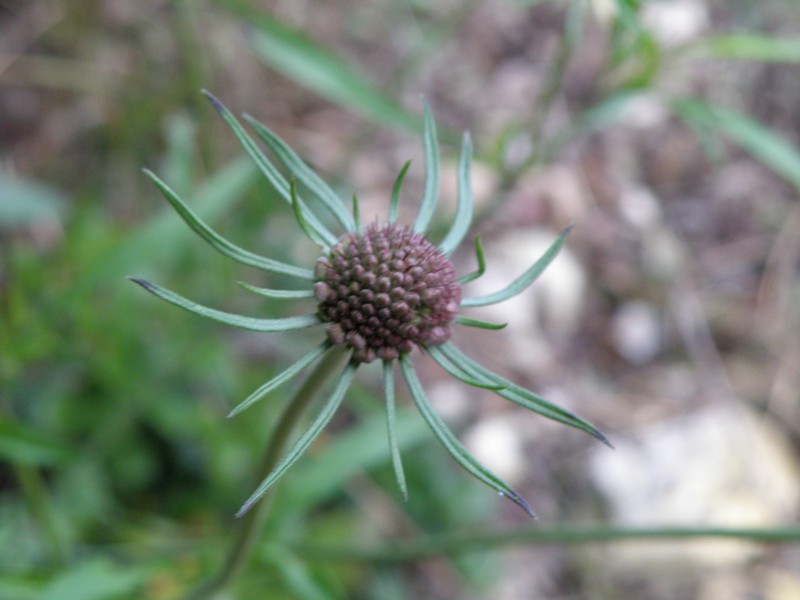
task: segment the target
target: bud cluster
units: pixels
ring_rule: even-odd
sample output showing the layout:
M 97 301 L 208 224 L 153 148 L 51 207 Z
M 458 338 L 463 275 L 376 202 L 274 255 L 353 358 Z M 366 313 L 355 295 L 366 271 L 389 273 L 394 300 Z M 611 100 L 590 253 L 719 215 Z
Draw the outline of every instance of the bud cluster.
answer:
M 353 358 L 362 362 L 371 362 L 377 358 L 390 360 L 412 350 L 415 345 L 439 346 L 450 338 L 452 325 L 461 299 L 461 289 L 456 280 L 454 267 L 449 259 L 422 235 L 405 226 L 394 224 L 372 224 L 362 233 L 348 233 L 341 237 L 328 254 L 317 261 L 315 269 L 315 291 L 320 319 L 328 323 L 326 330 L 328 338 L 333 344 L 346 344 L 353 349 Z

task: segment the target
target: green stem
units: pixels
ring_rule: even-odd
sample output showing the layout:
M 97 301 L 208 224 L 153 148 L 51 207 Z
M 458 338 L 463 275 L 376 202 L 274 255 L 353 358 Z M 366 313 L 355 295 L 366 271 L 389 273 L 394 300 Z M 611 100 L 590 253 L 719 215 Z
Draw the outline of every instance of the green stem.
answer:
M 794 526 L 767 528 L 701 527 L 686 526 L 621 528 L 607 525 L 561 526 L 544 527 L 533 525 L 502 532 L 472 532 L 448 533 L 423 537 L 403 544 L 394 544 L 390 547 L 369 548 L 334 545 L 325 546 L 293 542 L 291 549 L 308 560 L 339 562 L 364 562 L 383 563 L 408 562 L 439 555 L 449 555 L 515 544 L 574 544 L 644 540 L 684 540 L 705 538 L 732 539 L 764 543 L 800 543 L 800 527 Z
M 7 334 L 0 342 L 0 356 L 8 359 L 0 358 L 0 388 L 11 392 L 0 401 L 0 414 L 3 418 L 13 420 L 12 403 L 13 392 L 16 379 L 15 374 L 20 370 L 16 362 L 14 341 L 24 335 L 24 327 L 20 327 L 22 321 L 14 307 L 22 306 L 19 294 L 12 295 L 12 290 L 19 291 L 15 281 L 13 246 L 9 241 L 0 238 L 0 320 L 7 325 Z M 66 541 L 58 525 L 58 520 L 50 494 L 40 469 L 35 465 L 12 463 L 12 468 L 25 500 L 27 507 L 47 546 L 47 550 L 53 563 L 60 566 L 66 563 L 68 552 Z
M 26 499 L 27 505 L 33 518 L 47 542 L 52 561 L 57 565 L 62 565 L 66 563 L 67 551 L 65 542 L 59 530 L 52 504 L 48 491 L 41 474 L 35 466 L 16 464 L 14 468 L 15 475 Z
M 517 169 L 517 177 L 532 166 L 538 164 L 541 158 L 540 149 L 543 140 L 545 124 L 552 110 L 553 104 L 563 88 L 563 84 L 567 69 L 574 53 L 579 34 L 580 21 L 582 20 L 582 3 L 578 2 L 572 5 L 566 15 L 564 29 L 553 61 L 545 78 L 543 87 L 536 101 L 530 131 L 533 150 L 530 157 Z
M 522 177 L 534 168 L 548 164 L 553 159 L 552 142 L 545 139 L 545 126 L 551 114 L 553 106 L 563 87 L 565 76 L 580 37 L 580 29 L 583 16 L 583 6 L 580 1 L 572 4 L 565 17 L 564 29 L 554 56 L 544 77 L 541 90 L 534 103 L 530 124 L 511 123 L 500 136 L 497 144 L 501 149 L 521 130 L 527 128 L 532 148 L 528 157 L 519 164 L 512 166 L 503 165 L 500 174 L 500 183 L 492 201 L 487 203 L 477 211 L 473 219 L 473 226 L 494 215 L 501 205 L 507 201 L 510 192 Z
M 176 38 L 185 67 L 180 82 L 181 90 L 186 102 L 194 108 L 200 122 L 197 128 L 198 145 L 202 164 L 207 167 L 214 164 L 214 139 L 210 136 L 214 128 L 204 125 L 212 111 L 200 92 L 203 87 L 210 85 L 211 75 L 203 49 L 200 36 L 201 27 L 198 22 L 199 14 L 197 3 L 190 0 L 171 0 L 174 12 Z
M 272 435 L 267 445 L 255 479 L 256 485 L 262 482 L 274 468 L 283 454 L 293 431 L 306 410 L 315 398 L 320 388 L 334 371 L 341 366 L 345 353 L 338 347 L 334 347 L 323 356 L 319 363 L 289 401 L 284 411 L 276 424 Z M 211 580 L 190 594 L 186 600 L 202 600 L 214 598 L 235 581 L 247 564 L 253 548 L 268 514 L 271 503 L 272 494 L 268 494 L 238 521 L 238 531 L 220 572 Z

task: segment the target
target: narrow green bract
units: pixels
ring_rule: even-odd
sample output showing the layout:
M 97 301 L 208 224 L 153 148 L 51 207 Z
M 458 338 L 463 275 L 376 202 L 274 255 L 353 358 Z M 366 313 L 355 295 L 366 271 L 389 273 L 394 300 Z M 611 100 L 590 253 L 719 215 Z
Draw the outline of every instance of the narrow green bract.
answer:
M 313 279 L 311 271 L 259 256 L 235 245 L 216 233 L 201 220 L 181 199 L 173 190 L 149 170 L 145 169 L 144 173 L 159 189 L 183 220 L 203 239 L 213 247 L 226 256 L 246 265 L 269 272 L 285 274 L 304 279 Z
M 393 369 L 393 361 L 383 361 L 384 383 L 384 391 L 386 406 L 387 427 L 388 439 L 393 468 L 398 486 L 403 496 L 404 500 L 408 501 L 408 491 L 397 438 L 396 414 L 395 405 L 395 393 Z
M 292 204 L 289 182 L 268 159 L 227 108 L 209 92 L 203 91 L 228 125 L 256 165 L 288 204 Z M 303 214 L 305 218 L 321 238 L 325 239 L 327 243 L 331 244 L 335 241 L 335 237 L 319 220 L 311 211 L 304 207 Z
M 478 264 L 478 268 L 473 272 L 463 276 L 458 279 L 459 284 L 464 285 L 481 277 L 485 273 L 486 267 L 485 258 L 479 235 L 475 239 L 475 253 Z
M 353 219 L 334 192 L 306 163 L 302 161 L 285 142 L 266 127 L 247 114 L 243 118 L 248 122 L 261 140 L 266 144 L 298 181 L 305 185 L 333 215 L 345 230 L 353 230 L 355 226 Z
M 463 299 L 461 303 L 461 307 L 474 307 L 485 306 L 498 303 L 506 300 L 519 294 L 535 281 L 556 257 L 565 240 L 571 229 L 570 225 L 548 249 L 543 256 L 519 277 L 505 288 L 497 292 L 485 296 Z
M 268 490 L 300 457 L 322 431 L 333 417 L 354 377 L 357 366 L 351 363 L 343 371 L 331 395 L 328 399 L 317 417 L 270 474 L 259 486 L 237 513 L 236 517 L 241 516 L 249 510 Z
M 280 290 L 268 288 L 257 287 L 240 281 L 236 283 L 243 288 L 251 292 L 261 296 L 279 299 L 290 299 L 311 298 L 315 295 L 312 290 Z
M 262 319 L 242 316 L 214 309 L 198 304 L 164 288 L 143 279 L 129 277 L 130 280 L 138 284 L 151 293 L 183 309 L 203 317 L 214 320 L 240 328 L 260 332 L 280 332 L 309 327 L 320 323 L 319 317 L 315 314 L 277 319 Z
M 270 392 L 291 379 L 298 373 L 307 367 L 319 358 L 330 346 L 327 342 L 323 342 L 313 350 L 282 372 L 261 386 L 231 411 L 228 415 L 229 418 L 238 414 L 265 396 Z
M 425 233 L 435 212 L 438 196 L 440 171 L 439 164 L 439 150 L 435 122 L 428 103 L 424 102 L 424 131 L 423 135 L 424 141 L 425 171 L 425 187 L 423 199 L 413 226 L 414 232 Z
M 407 356 L 402 356 L 400 360 L 400 366 L 413 398 L 423 417 L 428 423 L 434 433 L 451 456 L 469 473 L 484 483 L 510 499 L 520 506 L 529 516 L 534 517 L 534 514 L 526 501 L 500 479 L 478 463 L 459 442 L 432 408 L 411 364 Z
M 448 234 L 440 244 L 440 248 L 445 255 L 449 256 L 459 246 L 467 232 L 471 223 L 474 203 L 472 194 L 470 168 L 472 155 L 471 139 L 468 133 L 463 135 L 461 156 L 458 169 L 458 187 L 456 215 Z

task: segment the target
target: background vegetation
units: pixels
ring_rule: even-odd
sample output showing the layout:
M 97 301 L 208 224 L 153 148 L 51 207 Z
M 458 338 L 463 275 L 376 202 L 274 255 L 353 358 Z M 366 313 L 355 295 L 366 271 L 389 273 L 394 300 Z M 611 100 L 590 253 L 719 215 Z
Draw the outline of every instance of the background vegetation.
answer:
M 309 262 L 312 249 L 285 232 L 292 217 L 250 165 L 199 90 L 207 87 L 235 111 L 248 112 L 278 131 L 347 196 L 358 190 L 365 219 L 384 214 L 395 174 L 412 157 L 406 200 L 412 206 L 421 181 L 420 94 L 431 102 L 446 140 L 443 202 L 453 204 L 458 134 L 468 128 L 475 137 L 478 222 L 494 281 L 507 281 L 533 260 L 555 232 L 575 222 L 567 250 L 526 297 L 490 316 L 512 323 L 506 332 L 463 333 L 458 342 L 475 357 L 599 424 L 619 448 L 614 454 L 588 438 L 451 383 L 433 365 L 417 360 L 433 399 L 472 450 L 531 500 L 541 519 L 534 525 L 457 468 L 411 411 L 401 413 L 411 499 L 404 504 L 392 481 L 377 378 L 362 378 L 330 432 L 286 479 L 252 564 L 229 598 L 637 598 L 800 598 L 797 516 L 800 482 L 795 455 L 800 443 L 800 211 L 799 14 L 793 0 L 415 1 L 96 0 L 1 2 L 0 13 L 0 599 L 176 599 L 216 567 L 227 548 L 233 514 L 252 489 L 250 477 L 282 398 L 277 395 L 244 418 L 224 420 L 230 408 L 314 342 L 299 335 L 255 335 L 218 327 L 157 302 L 123 279 L 126 274 L 145 276 L 209 305 L 247 314 L 281 316 L 291 307 L 242 294 L 235 281 L 268 284 L 200 244 L 139 171 L 154 169 L 232 240 L 268 255 Z M 462 273 L 473 268 L 471 255 L 457 256 Z

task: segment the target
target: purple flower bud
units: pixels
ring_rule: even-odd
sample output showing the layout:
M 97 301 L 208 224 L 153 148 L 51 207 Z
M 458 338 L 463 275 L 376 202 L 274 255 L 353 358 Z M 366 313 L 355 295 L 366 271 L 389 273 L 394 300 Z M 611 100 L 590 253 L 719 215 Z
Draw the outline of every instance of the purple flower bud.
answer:
M 317 301 L 321 303 L 330 298 L 334 295 L 334 292 L 329 285 L 321 281 L 317 281 L 314 286 L 314 291 Z
M 451 327 L 461 300 L 461 289 L 456 280 L 454 268 L 449 259 L 423 236 L 404 226 L 396 224 L 372 224 L 362 233 L 346 233 L 333 247 L 328 255 L 319 259 L 315 271 L 315 292 L 318 302 L 318 314 L 328 325 L 328 339 L 335 344 L 345 344 L 352 348 L 355 361 L 370 362 L 376 359 L 391 360 L 421 344 L 430 346 L 444 344 L 450 337 Z

